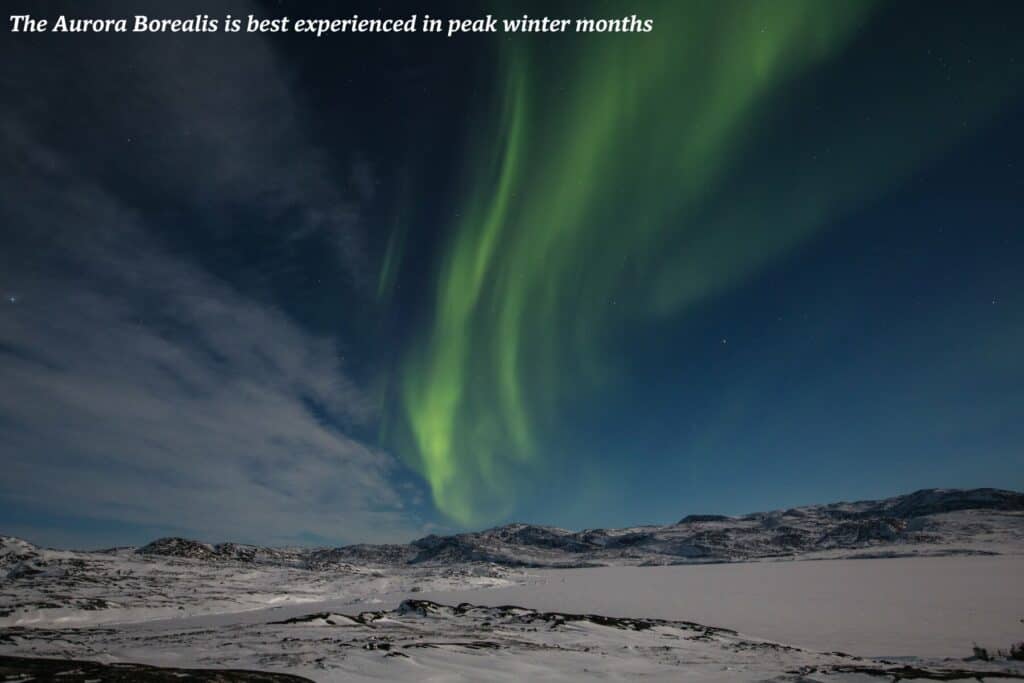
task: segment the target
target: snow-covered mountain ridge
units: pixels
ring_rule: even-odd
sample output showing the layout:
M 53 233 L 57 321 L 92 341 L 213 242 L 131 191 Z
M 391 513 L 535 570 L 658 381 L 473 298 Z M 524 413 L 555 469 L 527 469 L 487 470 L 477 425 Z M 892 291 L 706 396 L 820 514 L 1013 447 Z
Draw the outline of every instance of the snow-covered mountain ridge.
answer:
M 389 555 L 413 564 L 482 561 L 514 566 L 575 566 L 587 564 L 661 564 L 683 562 L 728 561 L 846 551 L 892 550 L 899 546 L 913 546 L 929 552 L 989 552 L 984 545 L 1024 542 L 1024 494 L 998 489 L 931 489 L 883 500 L 808 506 L 732 517 L 720 515 L 688 515 L 675 524 L 614 529 L 591 529 L 575 532 L 545 526 L 511 524 L 479 532 L 426 537 L 410 543 L 403 555 L 390 548 Z M 352 549 L 342 547 L 329 553 L 339 561 L 352 561 Z M 363 546 L 358 555 L 365 558 L 371 553 Z
M 862 680 L 861 674 L 896 676 L 893 662 L 835 654 L 836 649 L 868 656 L 895 654 L 918 677 L 948 680 L 971 668 L 970 676 L 1024 676 L 1020 664 L 996 652 L 1018 643 L 1020 601 L 1014 589 L 1024 555 L 1024 495 L 1009 490 L 926 490 L 886 500 L 810 506 L 741 516 L 690 515 L 671 525 L 575 531 L 519 523 L 451 536 L 430 536 L 405 544 L 312 549 L 263 547 L 168 538 L 142 546 L 90 552 L 47 549 L 13 537 L 0 537 L 0 667 L 12 676 L 54 676 L 74 670 L 91 679 L 113 675 L 103 667 L 115 664 L 124 679 L 155 680 L 186 674 L 181 667 L 244 669 L 235 680 L 255 680 L 252 669 L 304 676 L 312 680 L 422 680 L 428 674 L 472 680 L 571 680 L 610 670 L 623 679 L 677 680 L 682 670 L 700 680 Z M 844 630 L 815 644 L 813 623 L 842 623 Z M 992 661 L 965 661 L 975 641 L 997 653 Z M 585 565 L 620 565 L 612 568 L 544 570 Z M 884 561 L 845 561 L 841 559 L 903 557 Z M 137 668 L 141 664 L 173 667 L 163 671 Z M 25 657 L 59 657 L 73 660 L 19 660 Z M 796 615 L 779 625 L 782 611 Z M 834 607 L 847 617 L 831 620 Z M 701 623 L 739 630 L 702 628 Z
M 314 549 L 276 549 L 230 543 L 213 545 L 180 538 L 162 538 L 134 551 L 141 555 L 266 564 L 313 570 L 340 567 L 441 565 L 488 563 L 508 566 L 559 567 L 611 564 L 662 564 L 814 556 L 867 556 L 877 554 L 923 554 L 993 553 L 1016 547 L 1024 549 L 1024 493 L 986 488 L 982 489 L 928 489 L 887 499 L 814 505 L 732 517 L 721 515 L 689 515 L 671 525 L 573 531 L 540 525 L 510 524 L 478 532 L 423 537 L 408 544 L 360 545 Z M 8 565 L 7 556 L 31 559 L 33 545 L 9 538 L 0 545 L 0 567 Z

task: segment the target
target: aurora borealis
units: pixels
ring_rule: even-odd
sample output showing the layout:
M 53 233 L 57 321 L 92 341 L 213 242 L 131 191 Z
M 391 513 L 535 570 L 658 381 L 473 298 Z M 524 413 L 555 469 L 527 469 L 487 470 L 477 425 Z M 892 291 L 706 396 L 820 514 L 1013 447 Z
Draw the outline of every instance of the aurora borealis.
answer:
M 840 47 L 865 16 L 868 7 L 855 4 L 830 9 L 816 3 L 788 3 L 785 7 L 664 4 L 657 23 L 692 30 L 701 40 L 687 40 L 671 30 L 637 40 L 604 41 L 561 57 L 568 63 L 554 84 L 542 72 L 548 55 L 530 45 L 514 44 L 502 58 L 503 91 L 496 122 L 481 144 L 484 157 L 470 167 L 475 181 L 441 273 L 435 321 L 423 359 L 416 350 L 405 377 L 404 402 L 436 504 L 464 525 L 505 513 L 500 498 L 509 494 L 518 466 L 534 458 L 533 422 L 566 399 L 566 385 L 601 381 L 601 331 L 636 316 L 669 315 L 731 283 L 790 241 L 782 233 L 760 253 L 741 252 L 742 229 L 724 237 L 685 227 L 706 200 L 725 173 L 740 142 L 774 87 Z M 678 248 L 682 263 L 656 262 L 668 242 Z
M 855 203 L 869 200 L 920 163 L 943 150 L 1010 92 L 988 92 L 986 83 L 975 86 L 980 101 L 957 104 L 957 111 L 935 114 L 944 93 L 906 73 L 911 86 L 898 118 L 933 118 L 903 140 L 893 140 L 900 122 L 886 122 L 888 103 L 860 102 L 834 125 L 811 124 L 796 153 L 788 157 L 772 149 L 773 117 L 801 116 L 782 92 L 814 69 L 828 68 L 872 18 L 873 4 L 806 2 L 661 3 L 656 10 L 657 35 L 575 43 L 567 51 L 526 39 L 501 46 L 498 103 L 465 174 L 468 178 L 450 246 L 442 261 L 433 320 L 423 346 L 413 349 L 403 370 L 402 399 L 419 455 L 414 461 L 430 483 L 437 507 L 463 525 L 479 525 L 508 515 L 524 475 L 547 458 L 542 433 L 557 423 L 559 409 L 577 393 L 600 392 L 618 369 L 606 344 L 610 329 L 652 320 L 676 319 L 791 252 Z M 828 158 L 817 160 L 812 149 L 828 150 Z M 876 125 L 850 119 L 875 116 Z
M 0 374 L 9 390 L 0 404 L 0 452 L 10 475 L 0 487 L 0 513 L 40 536 L 92 540 L 176 534 L 301 544 L 391 540 L 518 520 L 578 527 L 670 521 L 689 511 L 741 512 L 829 500 L 881 497 L 927 486 L 1022 486 L 1024 312 L 1023 55 L 1019 41 L 1020 11 L 1005 4 L 789 0 L 659 0 L 632 6 L 607 2 L 324 4 L 302 9 L 310 17 L 638 17 L 654 20 L 652 32 L 527 34 L 17 35 L 5 45 L 2 79 L 14 103 L 0 121 L 5 136 Z M 289 4 L 253 1 L 229 6 L 188 5 L 180 15 L 298 17 Z M 126 10 L 112 1 L 95 18 L 120 18 Z M 58 1 L 34 14 L 74 13 Z

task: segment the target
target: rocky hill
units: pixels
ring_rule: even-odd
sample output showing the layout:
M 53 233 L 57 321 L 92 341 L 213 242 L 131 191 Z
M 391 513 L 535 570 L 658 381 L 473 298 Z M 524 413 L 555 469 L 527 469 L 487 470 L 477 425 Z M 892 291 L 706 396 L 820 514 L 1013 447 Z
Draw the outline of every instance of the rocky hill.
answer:
M 786 556 L 838 550 L 885 551 L 886 547 L 926 545 L 969 552 L 972 542 L 996 537 L 1019 540 L 1024 534 L 1024 493 L 994 489 L 929 489 L 887 499 L 814 505 L 733 517 L 714 514 L 691 514 L 672 525 L 574 531 L 538 525 L 510 524 L 486 530 L 446 536 L 431 535 L 404 545 L 356 545 L 304 551 L 284 551 L 225 543 L 212 545 L 177 538 L 159 539 L 136 552 L 209 560 L 232 560 L 248 562 L 288 562 L 314 569 L 343 565 L 429 565 L 492 563 L 510 566 L 575 566 L 624 563 L 651 564 L 704 561 L 726 561 Z
M 808 506 L 732 517 L 720 515 L 689 515 L 673 525 L 610 529 L 592 529 L 575 532 L 544 526 L 511 524 L 484 531 L 443 537 L 431 536 L 411 542 L 406 561 L 415 563 L 492 562 L 509 565 L 575 566 L 585 564 L 658 563 L 742 560 L 840 550 L 882 549 L 886 546 L 970 546 L 972 541 L 992 535 L 1018 539 L 1024 534 L 1024 494 L 994 489 L 954 490 L 929 489 L 884 500 Z
M 714 514 L 691 514 L 670 525 L 574 531 L 539 525 L 509 524 L 482 531 L 443 536 L 432 535 L 404 544 L 370 545 L 365 544 L 315 549 L 281 549 L 231 543 L 210 544 L 178 537 L 158 539 L 134 551 L 135 555 L 174 558 L 201 562 L 261 564 L 315 570 L 350 567 L 427 566 L 494 564 L 512 567 L 568 567 L 614 564 L 663 564 L 806 556 L 873 556 L 889 554 L 913 554 L 996 553 L 1007 547 L 1024 549 L 1024 493 L 993 489 L 929 489 L 887 499 L 814 505 L 732 517 Z M 32 572 L 42 566 L 36 547 L 19 539 L 0 536 L 0 569 L 19 575 Z

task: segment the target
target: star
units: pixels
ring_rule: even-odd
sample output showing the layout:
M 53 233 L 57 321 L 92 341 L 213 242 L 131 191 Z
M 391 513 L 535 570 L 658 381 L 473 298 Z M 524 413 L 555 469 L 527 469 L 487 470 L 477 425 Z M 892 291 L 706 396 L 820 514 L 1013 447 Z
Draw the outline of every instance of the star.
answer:
M 9 303 L 14 304 L 18 303 L 19 299 L 17 295 L 11 294 L 7 296 Z

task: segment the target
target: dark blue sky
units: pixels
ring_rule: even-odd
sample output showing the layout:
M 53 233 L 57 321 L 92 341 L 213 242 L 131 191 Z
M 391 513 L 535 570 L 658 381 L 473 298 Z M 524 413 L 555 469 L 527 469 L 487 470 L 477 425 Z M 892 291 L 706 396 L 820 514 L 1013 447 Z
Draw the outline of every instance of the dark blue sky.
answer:
M 167 534 L 279 544 L 389 541 L 515 519 L 577 528 L 671 521 L 696 512 L 738 513 L 841 499 L 878 498 L 926 487 L 1024 487 L 1024 134 L 1019 10 L 997 3 L 871 7 L 828 42 L 800 0 L 791 0 L 795 29 L 768 12 L 780 55 L 795 55 L 819 38 L 828 48 L 780 69 L 767 87 L 687 72 L 686 59 L 738 65 L 764 45 L 730 39 L 730 26 L 771 6 L 690 3 L 652 9 L 663 37 L 337 36 L 317 41 L 296 36 L 5 35 L 0 79 L 4 85 L 0 273 L 0 464 L 0 531 L 55 545 L 114 545 Z M 690 176 L 665 171 L 671 146 L 687 138 L 686 120 L 717 87 L 747 102 L 719 142 L 724 167 L 699 200 L 688 199 Z M 176 8 L 177 13 L 364 16 L 517 14 L 518 7 L 238 4 Z M 460 329 L 444 316 L 465 293 L 457 263 L 495 215 L 497 244 Z M 714 285 L 681 305 L 651 314 L 653 283 L 688 281 L 689 267 Z M 646 82 L 679 87 L 647 92 L 602 130 L 575 116 Z M 706 43 L 667 48 L 682 19 L 708 22 Z M 82 4 L 41 4 L 25 9 L 36 16 L 81 15 Z M 818 203 L 826 205 L 784 249 L 776 241 Z M 578 131 L 601 155 L 572 169 Z M 524 102 L 524 133 L 515 133 L 502 103 Z M 552 16 L 594 15 L 596 10 L 564 3 L 544 10 Z M 516 381 L 495 388 L 496 368 L 513 357 Z M 141 12 L 105 2 L 90 6 L 91 17 Z M 609 54 L 630 69 L 593 75 Z M 710 240 L 718 245 L 695 265 L 686 254 Z M 510 168 L 511 200 L 501 205 L 502 168 Z M 524 307 L 511 341 L 503 315 Z M 449 414 L 440 406 L 452 385 L 461 397 Z M 545 252 L 535 245 L 553 233 L 569 235 Z M 526 85 L 516 83 L 516 60 L 528 64 Z M 609 266 L 620 249 L 629 267 Z

